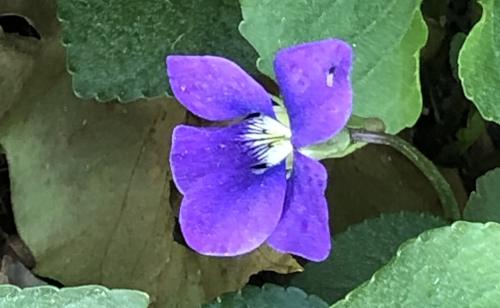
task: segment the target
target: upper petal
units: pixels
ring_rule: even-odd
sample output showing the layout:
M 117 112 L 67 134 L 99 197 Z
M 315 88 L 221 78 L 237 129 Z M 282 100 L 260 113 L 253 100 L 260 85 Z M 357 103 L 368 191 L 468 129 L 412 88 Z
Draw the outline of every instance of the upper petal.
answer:
M 205 255 L 232 256 L 246 253 L 260 246 L 270 235 L 278 223 L 282 210 L 286 186 L 285 163 L 275 166 L 258 175 L 250 170 L 256 160 L 249 155 L 249 151 L 237 140 L 241 134 L 241 124 L 225 128 L 200 128 L 181 126 L 176 129 L 170 158 L 174 180 L 184 196 L 181 206 L 179 220 L 184 237 L 188 245 L 196 251 Z
M 259 84 L 235 63 L 224 58 L 212 56 L 167 56 L 167 72 L 171 88 L 176 98 L 190 111 L 198 116 L 211 121 L 221 121 L 228 120 L 258 112 L 268 115 L 273 116 L 271 99 L 263 87 Z
M 352 63 L 352 48 L 346 43 L 337 39 L 328 39 L 322 41 L 307 43 L 281 50 L 277 53 L 274 63 L 275 72 L 288 113 L 293 134 L 293 142 L 296 147 L 301 147 L 326 140 L 341 130 L 346 124 L 352 112 L 352 90 L 350 78 L 350 74 Z
M 312 261 L 322 261 L 328 257 L 331 247 L 331 242 L 329 228 L 328 206 L 324 194 L 327 182 L 327 174 L 325 169 L 320 163 L 295 151 L 292 174 L 287 184 L 287 189 L 282 217 L 277 227 L 268 240 L 268 244 L 275 249 L 284 253 L 290 253 L 301 256 Z

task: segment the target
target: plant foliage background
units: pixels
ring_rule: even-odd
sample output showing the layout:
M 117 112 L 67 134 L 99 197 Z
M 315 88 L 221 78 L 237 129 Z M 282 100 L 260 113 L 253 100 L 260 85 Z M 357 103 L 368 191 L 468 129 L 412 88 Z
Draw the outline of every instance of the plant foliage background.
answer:
M 34 305 L 57 300 L 67 306 L 74 301 L 94 307 L 113 307 L 127 301 L 130 307 L 238 307 L 312 307 L 463 306 L 492 307 L 500 301 L 498 264 L 500 229 L 500 168 L 500 89 L 499 0 L 407 0 L 403 1 L 251 0 L 132 0 L 116 1 L 94 0 L 0 0 L 0 181 L 0 282 L 12 284 L 0 286 L 0 301 L 6 305 Z M 309 263 L 264 247 L 236 259 L 200 256 L 184 245 L 177 221 L 180 196 L 173 183 L 168 158 L 173 127 L 179 123 L 205 124 L 171 98 L 165 71 L 166 54 L 212 54 L 232 58 L 275 94 L 271 59 L 279 48 L 331 37 L 347 40 L 355 49 L 353 126 L 368 127 L 374 117 L 383 124 L 386 133 L 404 138 L 439 166 L 454 193 L 463 215 L 457 223 L 445 217 L 437 194 L 425 176 L 405 157 L 390 147 L 367 145 L 340 159 L 323 161 L 330 176 L 327 190 L 334 249 L 325 263 Z

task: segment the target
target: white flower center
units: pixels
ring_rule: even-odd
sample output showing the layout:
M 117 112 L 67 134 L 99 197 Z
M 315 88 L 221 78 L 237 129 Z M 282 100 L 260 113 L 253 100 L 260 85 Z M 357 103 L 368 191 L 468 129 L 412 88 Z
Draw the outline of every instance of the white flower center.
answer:
M 241 136 L 244 143 L 249 149 L 250 153 L 258 162 L 251 167 L 254 172 L 259 174 L 262 173 L 269 168 L 278 164 L 288 157 L 292 153 L 293 149 L 291 141 L 291 130 L 286 126 L 280 122 L 270 117 L 263 115 L 259 115 L 246 120 L 247 125 L 246 131 Z

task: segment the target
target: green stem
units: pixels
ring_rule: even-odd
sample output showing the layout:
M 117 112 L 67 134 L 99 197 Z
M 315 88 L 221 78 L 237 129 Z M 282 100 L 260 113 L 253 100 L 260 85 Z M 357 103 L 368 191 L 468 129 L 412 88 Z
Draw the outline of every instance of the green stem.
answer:
M 434 187 L 438 195 L 443 208 L 444 214 L 449 218 L 453 220 L 459 220 L 461 216 L 459 207 L 452 190 L 449 184 L 433 163 L 412 145 L 401 138 L 397 136 L 373 132 L 360 129 L 350 129 L 350 133 L 352 141 L 376 144 L 381 144 L 390 146 L 401 153 L 414 163 L 418 168 L 427 178 Z

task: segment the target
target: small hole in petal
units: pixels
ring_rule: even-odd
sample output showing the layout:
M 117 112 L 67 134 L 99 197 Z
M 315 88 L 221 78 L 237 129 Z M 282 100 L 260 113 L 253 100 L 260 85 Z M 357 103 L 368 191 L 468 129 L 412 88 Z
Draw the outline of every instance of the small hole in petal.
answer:
M 335 74 L 336 68 L 335 66 L 332 66 L 328 71 L 326 78 L 326 83 L 328 87 L 332 87 L 334 83 Z

